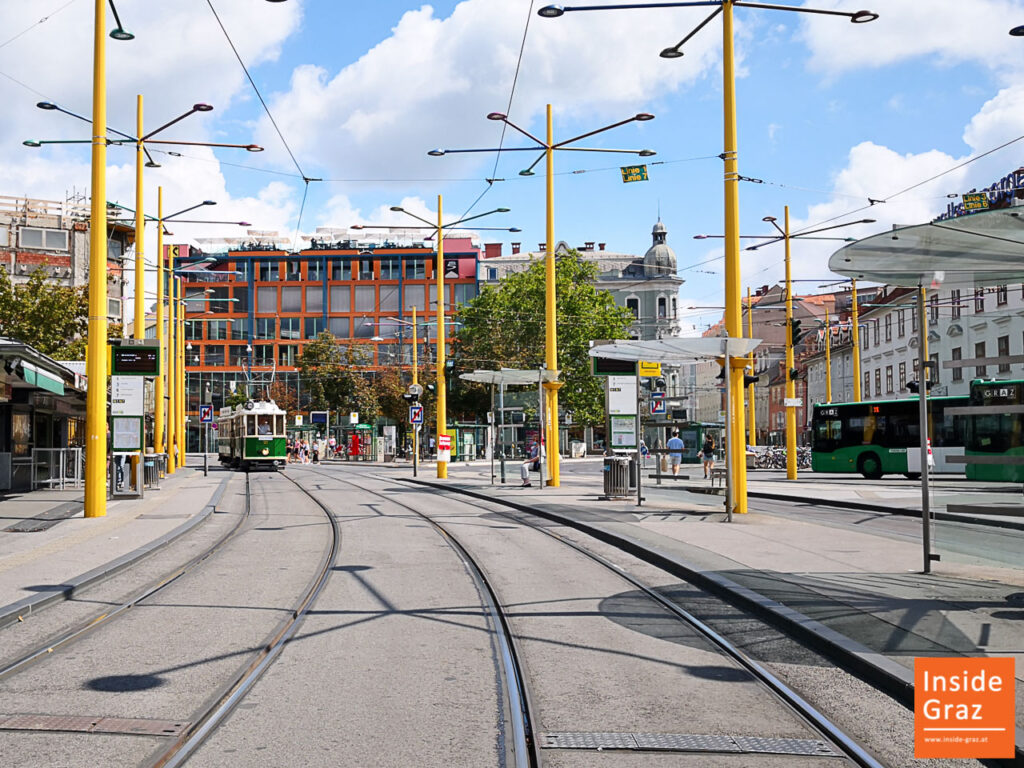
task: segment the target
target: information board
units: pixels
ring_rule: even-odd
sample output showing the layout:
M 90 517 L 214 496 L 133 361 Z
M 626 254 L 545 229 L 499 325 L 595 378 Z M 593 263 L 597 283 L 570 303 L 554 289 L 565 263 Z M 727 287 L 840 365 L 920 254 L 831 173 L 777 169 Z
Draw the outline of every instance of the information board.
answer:
M 111 430 L 112 450 L 117 451 L 137 451 L 142 449 L 142 418 L 137 416 L 113 416 L 111 420 Z
M 144 378 L 134 375 L 113 375 L 111 379 L 111 416 L 144 416 Z
M 155 376 L 160 374 L 160 353 L 158 347 L 126 346 L 113 346 L 112 351 L 112 360 L 111 369 L 113 375 Z

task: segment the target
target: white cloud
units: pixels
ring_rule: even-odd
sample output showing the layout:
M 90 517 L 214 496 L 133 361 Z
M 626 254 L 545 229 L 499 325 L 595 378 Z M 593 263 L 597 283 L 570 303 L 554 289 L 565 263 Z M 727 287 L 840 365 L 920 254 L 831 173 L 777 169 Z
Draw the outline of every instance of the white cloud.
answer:
M 871 23 L 853 25 L 840 18 L 821 15 L 803 14 L 800 36 L 811 50 L 810 68 L 831 74 L 860 69 L 877 69 L 914 58 L 928 57 L 929 63 L 947 67 L 969 62 L 989 68 L 999 75 L 1008 77 L 1024 68 L 1021 41 L 1008 35 L 1009 28 L 1019 23 L 1023 6 L 1020 0 L 971 0 L 970 4 L 959 0 L 875 0 L 872 4 L 859 0 L 814 0 L 813 7 L 855 11 L 867 6 L 880 16 Z

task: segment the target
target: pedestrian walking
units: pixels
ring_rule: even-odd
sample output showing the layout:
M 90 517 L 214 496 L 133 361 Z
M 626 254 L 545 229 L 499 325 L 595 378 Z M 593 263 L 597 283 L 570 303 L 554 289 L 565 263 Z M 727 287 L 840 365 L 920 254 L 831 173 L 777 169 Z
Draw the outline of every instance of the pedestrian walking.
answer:
M 703 464 L 705 478 L 709 477 L 714 466 L 715 452 L 715 442 L 713 436 L 706 434 L 703 446 L 702 445 L 701 456 Z
M 672 436 L 667 442 L 667 446 L 671 463 L 671 471 L 673 476 L 677 477 L 682 458 L 682 453 L 685 447 L 683 440 L 679 436 L 679 429 L 673 429 Z

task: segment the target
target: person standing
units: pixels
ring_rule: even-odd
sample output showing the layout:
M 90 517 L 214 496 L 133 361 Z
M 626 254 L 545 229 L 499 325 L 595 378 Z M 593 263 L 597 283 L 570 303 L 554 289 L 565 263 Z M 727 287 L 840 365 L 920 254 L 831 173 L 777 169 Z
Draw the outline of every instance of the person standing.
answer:
M 528 457 L 521 465 L 521 471 L 522 487 L 527 487 L 531 486 L 529 474 L 531 470 L 539 470 L 540 452 L 540 447 L 538 442 L 534 441 L 531 446 Z
M 683 441 L 679 436 L 679 429 L 673 429 L 672 436 L 667 443 L 671 465 L 672 475 L 677 477 L 682 458 L 682 455 L 685 445 Z
M 715 440 L 709 432 L 705 437 L 701 452 L 705 478 L 709 477 L 710 473 L 714 466 L 715 450 Z

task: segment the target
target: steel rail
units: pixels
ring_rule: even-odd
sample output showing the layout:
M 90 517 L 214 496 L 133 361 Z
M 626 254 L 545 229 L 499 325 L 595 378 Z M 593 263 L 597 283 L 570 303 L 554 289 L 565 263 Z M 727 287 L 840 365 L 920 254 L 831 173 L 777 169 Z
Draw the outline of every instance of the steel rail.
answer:
M 238 534 L 249 517 L 250 509 L 250 491 L 248 477 L 246 477 L 244 511 L 234 526 L 212 545 L 169 573 L 135 593 L 132 597 L 115 608 L 97 615 L 75 628 L 41 645 L 37 649 L 26 654 L 0 669 L 0 680 L 16 673 L 40 658 L 51 656 L 55 650 L 62 648 L 81 638 L 98 627 L 104 625 L 170 585 L 191 571 L 217 552 Z
M 799 694 L 762 665 L 692 614 L 601 556 L 546 528 L 522 519 L 522 514 L 533 514 L 527 508 L 512 507 L 519 515 L 496 509 L 496 514 L 545 534 L 566 545 L 601 565 L 644 593 L 708 640 L 742 667 L 812 728 L 861 768 L 885 768 L 884 764 L 880 762 Z M 508 507 L 506 503 L 496 497 L 478 500 Z M 429 484 L 396 477 L 402 481 L 425 485 Z M 449 489 L 430 485 L 443 493 Z
M 310 473 L 349 485 L 415 514 L 434 528 L 457 554 L 469 571 L 485 600 L 486 607 L 495 628 L 494 639 L 498 643 L 511 714 L 513 745 L 512 750 L 516 768 L 540 768 L 542 764 L 539 748 L 533 726 L 533 711 L 521 661 L 522 656 L 496 591 L 482 567 L 451 532 L 445 527 L 414 507 L 337 475 L 307 469 Z
M 289 616 L 272 634 L 247 667 L 230 682 L 207 708 L 192 720 L 192 724 L 167 748 L 160 751 L 155 759 L 148 764 L 154 768 L 180 766 L 192 756 L 205 740 L 224 720 L 251 689 L 269 667 L 280 655 L 286 645 L 296 633 L 303 620 L 327 582 L 340 550 L 341 534 L 337 519 L 330 509 L 299 483 L 287 475 L 274 473 L 287 479 L 315 503 L 327 516 L 331 524 L 332 539 L 313 580 Z

